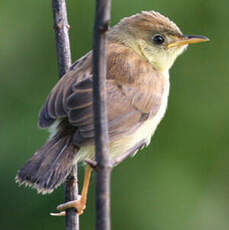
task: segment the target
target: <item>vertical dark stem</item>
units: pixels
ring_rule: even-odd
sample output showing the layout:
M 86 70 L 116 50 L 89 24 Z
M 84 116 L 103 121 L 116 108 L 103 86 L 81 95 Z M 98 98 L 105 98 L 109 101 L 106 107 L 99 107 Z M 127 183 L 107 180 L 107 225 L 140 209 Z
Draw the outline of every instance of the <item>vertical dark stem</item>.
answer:
M 78 196 L 78 184 L 77 169 L 77 165 L 75 165 L 71 173 L 68 177 L 65 183 L 65 201 L 67 202 L 73 200 L 77 200 Z M 66 216 L 65 220 L 66 230 L 79 230 L 79 217 L 77 214 L 76 210 L 73 208 L 66 210 Z
M 69 36 L 69 26 L 67 17 L 67 13 L 66 4 L 65 0 L 52 0 L 53 11 L 54 21 L 54 27 L 56 35 L 56 45 L 58 61 L 59 77 L 61 78 L 69 69 L 71 65 L 71 54 Z M 77 170 L 77 166 L 76 164 L 71 173 L 68 177 L 65 184 L 65 201 L 67 202 L 72 200 L 76 200 L 78 195 L 78 189 Z M 79 217 L 74 209 L 67 209 L 66 212 L 66 230 L 79 230 Z
M 68 22 L 66 4 L 65 0 L 52 0 L 53 13 L 54 21 L 54 27 L 56 35 L 56 44 L 58 63 L 59 75 L 60 79 L 69 69 L 71 65 L 71 52 L 70 48 L 69 31 L 70 26 L 69 26 Z
M 109 141 L 108 132 L 107 118 L 106 99 L 106 33 L 109 27 L 111 0 L 96 0 L 96 11 L 94 29 L 93 57 L 93 87 L 94 109 L 95 133 L 96 159 L 97 164 L 96 183 L 96 230 L 111 230 L 110 213 L 110 187 L 111 165 L 108 146 Z

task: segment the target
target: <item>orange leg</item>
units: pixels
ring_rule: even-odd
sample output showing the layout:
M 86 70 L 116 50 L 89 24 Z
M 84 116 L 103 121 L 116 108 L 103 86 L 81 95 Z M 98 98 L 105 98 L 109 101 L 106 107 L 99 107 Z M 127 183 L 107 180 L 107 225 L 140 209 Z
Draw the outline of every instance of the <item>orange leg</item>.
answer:
M 77 200 L 75 200 L 64 203 L 57 206 L 57 210 L 61 212 L 57 213 L 51 213 L 52 216 L 65 216 L 66 212 L 64 210 L 71 208 L 75 208 L 76 209 L 78 214 L 80 215 L 83 214 L 84 209 L 86 208 L 87 196 L 89 185 L 92 169 L 90 166 L 87 166 L 85 173 L 83 186 L 81 195 L 79 199 Z

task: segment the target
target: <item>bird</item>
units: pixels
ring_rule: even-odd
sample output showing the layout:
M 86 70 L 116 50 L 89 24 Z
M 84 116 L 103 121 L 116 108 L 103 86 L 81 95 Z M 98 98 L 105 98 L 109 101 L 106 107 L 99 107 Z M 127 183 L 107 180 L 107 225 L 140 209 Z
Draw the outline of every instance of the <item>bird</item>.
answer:
M 185 51 L 189 44 L 209 41 L 207 37 L 200 35 L 184 35 L 177 25 L 167 17 L 155 11 L 144 11 L 123 19 L 106 33 L 107 43 L 107 67 L 106 82 L 109 148 L 109 153 L 112 160 L 135 154 L 141 148 L 148 145 L 158 125 L 166 112 L 170 86 L 169 71 L 177 57 Z M 50 135 L 47 141 L 22 167 L 16 175 L 16 180 L 20 185 L 24 184 L 32 187 L 42 194 L 50 193 L 65 181 L 75 164 L 95 159 L 94 142 L 93 97 L 93 71 L 92 50 L 85 55 L 74 63 L 73 63 L 69 71 L 59 80 L 51 91 L 40 111 L 38 122 L 39 127 L 43 129 L 49 129 Z M 86 165 L 84 182 L 81 196 L 78 200 L 67 202 L 56 207 L 61 212 L 52 215 L 64 215 L 66 209 L 74 207 L 80 215 L 86 207 L 87 194 L 92 168 Z

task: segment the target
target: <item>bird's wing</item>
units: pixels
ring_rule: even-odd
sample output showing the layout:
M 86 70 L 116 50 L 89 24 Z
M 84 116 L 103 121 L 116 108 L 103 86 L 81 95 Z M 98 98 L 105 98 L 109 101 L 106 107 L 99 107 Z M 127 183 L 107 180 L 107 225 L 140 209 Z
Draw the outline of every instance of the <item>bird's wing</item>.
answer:
M 90 51 L 89 53 L 74 63 L 71 67 L 68 73 L 67 73 L 59 80 L 54 88 L 53 88 L 41 110 L 39 116 L 38 124 L 40 128 L 46 128 L 53 124 L 56 119 L 67 118 L 68 114 L 71 110 L 71 108 L 68 108 L 68 102 L 70 96 L 76 91 L 80 100 L 77 98 L 75 103 L 80 102 L 78 103 L 82 104 L 90 97 L 91 100 L 91 91 L 87 92 L 87 87 L 84 86 L 92 80 L 91 61 L 92 55 Z
M 41 111 L 39 121 L 40 127 L 48 127 L 56 119 L 63 118 L 67 118 L 69 123 L 76 127 L 76 131 L 74 137 L 75 142 L 79 144 L 84 143 L 88 141 L 93 140 L 94 134 L 92 98 L 92 76 L 91 65 L 88 65 L 86 69 L 83 62 L 91 62 L 91 57 L 90 55 L 80 61 L 78 69 L 71 71 L 65 76 L 63 77 L 52 91 Z M 136 85 L 133 81 L 123 82 L 113 77 L 108 71 L 107 88 L 107 102 L 109 135 L 111 140 L 121 135 L 125 135 L 130 134 L 136 130 L 149 116 L 157 112 L 161 101 L 161 92 L 154 91 L 156 79 L 151 68 L 151 72 L 146 71 L 142 71 L 140 80 L 145 82 L 136 82 Z M 116 75 L 127 74 L 123 69 L 116 65 L 117 71 Z M 137 76 L 129 76 L 132 77 L 139 77 Z

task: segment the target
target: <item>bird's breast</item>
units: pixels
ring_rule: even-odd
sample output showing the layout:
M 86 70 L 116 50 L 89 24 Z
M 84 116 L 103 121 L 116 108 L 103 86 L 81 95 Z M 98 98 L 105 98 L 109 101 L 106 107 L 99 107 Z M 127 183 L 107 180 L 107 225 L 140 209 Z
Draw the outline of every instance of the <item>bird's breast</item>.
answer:
M 138 143 L 142 142 L 143 141 L 143 139 L 147 146 L 149 144 L 154 133 L 157 127 L 164 115 L 166 110 L 167 106 L 169 91 L 169 74 L 166 72 L 164 75 L 164 88 L 161 103 L 159 108 L 157 112 L 153 116 L 148 118 L 135 132 L 129 135 L 122 136 L 119 138 L 111 142 L 109 152 L 112 159 L 117 158 L 120 154 L 124 153 L 133 147 Z M 90 145 L 92 146 L 85 146 L 81 147 L 79 154 L 77 154 L 77 159 L 75 160 L 79 161 L 83 160 L 86 158 L 94 159 L 94 146 Z
M 123 136 L 119 139 L 112 142 L 110 146 L 110 154 L 112 158 L 114 158 L 134 147 L 137 143 L 139 143 L 143 141 L 143 139 L 147 146 L 149 144 L 154 133 L 157 127 L 164 115 L 166 110 L 167 106 L 169 91 L 169 76 L 167 72 L 165 75 L 165 81 L 161 104 L 156 114 L 147 120 L 132 134 L 128 136 Z
M 159 108 L 156 114 L 152 117 L 151 117 L 142 124 L 134 135 L 134 142 L 137 143 L 143 139 L 145 138 L 147 146 L 150 142 L 151 138 L 153 135 L 157 127 L 164 115 L 167 107 L 169 92 L 170 85 L 169 80 L 169 74 L 170 73 L 166 72 L 162 75 L 164 75 L 164 88 L 161 103 Z

